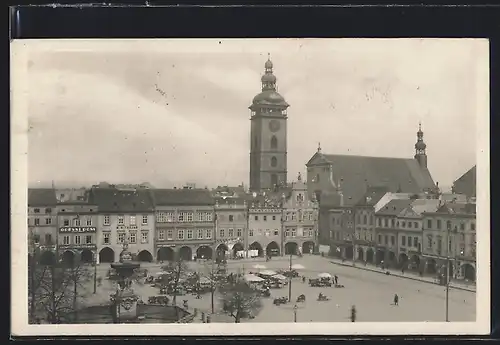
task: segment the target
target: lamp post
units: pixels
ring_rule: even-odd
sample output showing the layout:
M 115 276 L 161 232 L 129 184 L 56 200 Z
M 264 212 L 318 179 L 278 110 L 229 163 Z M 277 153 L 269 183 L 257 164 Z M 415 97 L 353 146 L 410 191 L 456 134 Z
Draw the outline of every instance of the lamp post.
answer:
M 294 312 L 294 322 L 297 322 L 297 314 L 298 306 L 295 304 L 293 308 Z
M 93 256 L 94 274 L 94 279 L 93 284 L 94 282 L 93 288 L 94 286 L 93 293 L 94 294 L 96 294 L 97 286 L 97 252 L 95 252 Z
M 290 254 L 289 267 L 289 294 L 288 298 L 289 302 L 291 302 L 292 284 L 292 255 L 294 254 Z

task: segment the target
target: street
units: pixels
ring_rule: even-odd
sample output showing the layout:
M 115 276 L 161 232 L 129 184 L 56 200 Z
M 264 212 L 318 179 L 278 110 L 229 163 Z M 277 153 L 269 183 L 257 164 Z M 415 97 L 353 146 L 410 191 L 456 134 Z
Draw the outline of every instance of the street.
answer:
M 301 258 L 293 257 L 293 264 L 299 263 L 306 268 L 298 272 L 308 278 L 315 278 L 319 273 L 326 272 L 339 277 L 339 283 L 346 288 L 310 287 L 299 278 L 294 278 L 292 282 L 292 302 L 281 306 L 273 305 L 273 298 L 288 296 L 288 286 L 271 290 L 271 297 L 262 299 L 264 307 L 256 318 L 251 320 L 242 320 L 242 322 L 294 322 L 294 305 L 297 304 L 297 322 L 349 322 L 350 308 L 355 304 L 357 311 L 357 322 L 402 322 L 445 321 L 445 287 L 419 281 L 377 273 L 347 266 L 334 265 L 329 259 L 318 256 L 308 255 Z M 476 294 L 468 291 L 449 289 L 449 321 L 474 321 L 476 316 Z M 204 294 L 200 300 L 190 295 L 178 297 L 178 304 L 187 299 L 191 308 L 195 308 L 209 314 L 211 307 L 211 294 Z M 87 304 L 101 303 L 109 301 L 109 294 L 113 292 L 112 283 L 103 279 L 102 287 L 98 287 L 98 293 L 86 299 Z M 233 261 L 228 263 L 229 272 L 258 271 L 252 267 L 257 263 Z M 279 257 L 267 262 L 257 262 L 269 269 L 287 269 L 289 262 L 287 258 Z M 144 285 L 135 284 L 134 289 L 146 302 L 148 296 L 158 294 L 157 289 Z M 192 262 L 190 266 L 202 274 L 211 270 L 209 265 Z M 161 270 L 159 265 L 146 265 L 151 275 Z M 317 297 L 320 292 L 329 297 L 330 301 L 317 302 Z M 296 303 L 296 297 L 301 294 L 306 295 L 306 303 Z M 98 267 L 98 275 L 104 275 L 107 265 L 103 264 Z M 399 306 L 393 306 L 394 293 L 399 295 Z M 218 313 L 219 297 L 215 295 L 216 313 Z M 229 317 L 221 317 L 227 322 L 232 322 Z M 213 321 L 216 322 L 219 318 L 214 316 Z

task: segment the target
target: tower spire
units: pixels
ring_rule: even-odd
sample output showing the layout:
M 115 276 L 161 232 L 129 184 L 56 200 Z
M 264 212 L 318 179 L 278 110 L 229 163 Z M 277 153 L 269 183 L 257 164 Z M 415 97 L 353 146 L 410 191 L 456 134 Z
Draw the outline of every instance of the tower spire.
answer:
M 414 158 L 418 161 L 421 167 L 426 168 L 427 168 L 427 160 L 426 149 L 426 145 L 423 139 L 424 134 L 422 130 L 421 122 L 419 122 L 419 129 L 417 133 L 417 141 L 415 145 L 415 154 Z
M 270 57 L 270 53 L 268 53 L 268 59 L 265 63 L 265 72 L 261 79 L 262 85 L 262 91 L 267 91 L 269 90 L 276 91 L 276 78 L 273 73 L 273 64 Z

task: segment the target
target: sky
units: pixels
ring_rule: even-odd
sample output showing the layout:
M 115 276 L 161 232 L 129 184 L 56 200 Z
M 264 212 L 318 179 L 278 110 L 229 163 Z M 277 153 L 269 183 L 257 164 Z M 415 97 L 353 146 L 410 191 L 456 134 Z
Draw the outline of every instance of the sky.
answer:
M 111 183 L 134 183 L 149 182 L 158 187 L 181 186 L 187 182 L 202 186 L 249 184 L 250 112 L 249 107 L 254 96 L 260 92 L 260 79 L 269 52 L 273 64 L 279 91 L 290 105 L 288 112 L 288 179 L 295 179 L 298 172 L 305 173 L 305 164 L 315 153 L 320 141 L 323 153 L 412 158 L 418 125 L 421 121 L 427 148 L 429 170 L 441 186 L 448 186 L 476 163 L 476 126 L 478 103 L 475 90 L 479 87 L 478 66 L 487 60 L 473 40 L 433 40 L 411 39 L 378 40 L 348 39 L 324 40 L 281 39 L 277 40 L 250 40 L 44 41 L 30 41 L 26 83 L 28 106 L 28 178 L 30 186 L 50 185 L 52 179 L 57 186 L 87 186 L 103 181 Z

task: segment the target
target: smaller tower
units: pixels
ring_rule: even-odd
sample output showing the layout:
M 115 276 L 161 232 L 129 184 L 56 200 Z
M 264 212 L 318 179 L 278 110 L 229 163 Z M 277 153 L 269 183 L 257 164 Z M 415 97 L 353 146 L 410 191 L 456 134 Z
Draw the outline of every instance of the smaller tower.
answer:
M 427 168 L 427 160 L 426 149 L 426 145 L 423 140 L 423 136 L 424 134 L 421 128 L 421 123 L 419 123 L 419 129 L 417 133 L 417 141 L 415 145 L 415 154 L 414 158 L 418 161 L 419 165 L 423 168 Z

